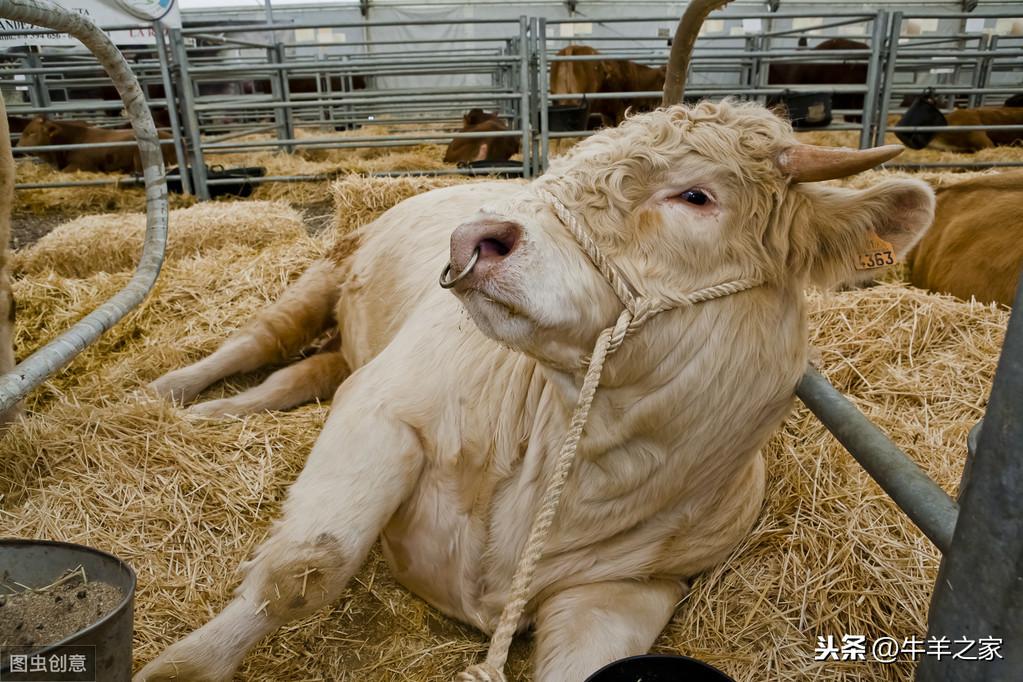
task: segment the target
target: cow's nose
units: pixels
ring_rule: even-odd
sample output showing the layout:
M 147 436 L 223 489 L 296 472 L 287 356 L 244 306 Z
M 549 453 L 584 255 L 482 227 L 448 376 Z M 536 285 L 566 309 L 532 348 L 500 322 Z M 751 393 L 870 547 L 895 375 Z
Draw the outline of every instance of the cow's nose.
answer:
M 472 272 L 484 272 L 513 253 L 521 240 L 523 229 L 519 223 L 510 220 L 490 219 L 483 219 L 462 224 L 452 233 L 450 245 L 450 264 L 452 273 L 461 273 L 469 263 L 475 251 L 479 251 L 478 258 Z

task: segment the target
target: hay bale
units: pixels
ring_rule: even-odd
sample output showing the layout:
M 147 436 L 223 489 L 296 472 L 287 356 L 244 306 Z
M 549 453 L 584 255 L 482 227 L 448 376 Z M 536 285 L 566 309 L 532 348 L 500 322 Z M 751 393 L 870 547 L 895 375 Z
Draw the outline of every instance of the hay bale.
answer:
M 30 418 L 0 435 L 0 483 L 6 534 L 86 543 L 124 556 L 139 573 L 134 647 L 138 665 L 202 623 L 227 602 L 237 579 L 235 569 L 268 532 L 321 427 L 328 407 L 319 405 L 234 420 L 195 420 L 164 404 L 137 400 L 135 393 L 143 384 L 212 350 L 253 311 L 265 305 L 330 245 L 330 237 L 295 233 L 289 240 L 187 253 L 169 260 L 154 295 L 29 399 Z M 769 475 L 767 502 L 752 534 L 723 566 L 699 578 L 655 648 L 694 655 L 718 664 L 739 682 L 792 681 L 911 680 L 913 664 L 813 663 L 817 635 L 923 636 L 928 598 L 936 573 L 939 554 L 804 408 L 798 407 L 765 449 Z M 900 284 L 810 297 L 811 342 L 821 351 L 824 373 L 949 492 L 955 491 L 964 457 L 966 433 L 983 412 L 1008 314 L 1004 309 L 928 294 Z M 258 682 L 299 679 L 383 681 L 447 679 L 485 651 L 486 637 L 443 616 L 396 584 L 376 550 L 338 604 L 268 638 L 246 660 L 238 679 Z M 31 272 L 17 282 L 19 336 L 37 341 L 116 290 L 129 273 L 97 273 L 81 280 Z M 521 637 L 511 652 L 510 680 L 525 680 L 531 644 Z M 212 399 L 251 384 L 263 375 L 233 379 L 206 392 Z M 342 196 L 356 195 L 357 179 L 350 179 Z M 232 210 L 251 216 L 243 203 Z
M 141 213 L 86 215 L 61 225 L 27 249 L 15 253 L 12 260 L 14 272 L 20 274 L 36 274 L 50 271 L 57 275 L 82 278 L 97 272 L 115 272 L 134 269 L 142 249 L 146 217 Z M 242 206 L 237 202 L 206 202 L 189 208 L 171 211 L 166 258 L 172 258 L 219 249 L 227 245 L 262 247 L 292 241 L 305 231 L 301 216 L 284 202 L 249 202 Z
M 437 176 L 368 177 L 352 175 L 331 183 L 330 192 L 334 198 L 337 235 L 345 234 L 353 229 L 371 221 L 393 206 L 410 197 L 433 189 L 471 182 L 485 181 L 478 178 L 457 175 Z

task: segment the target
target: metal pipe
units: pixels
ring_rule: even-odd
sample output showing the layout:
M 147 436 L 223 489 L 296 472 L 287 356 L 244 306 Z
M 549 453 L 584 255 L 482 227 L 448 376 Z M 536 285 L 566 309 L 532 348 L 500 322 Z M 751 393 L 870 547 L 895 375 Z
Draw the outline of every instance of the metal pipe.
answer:
M 993 637 L 1001 642 L 998 656 L 988 661 L 955 659 L 937 660 L 925 655 L 918 668 L 916 682 L 1019 682 L 1023 668 L 1023 505 L 1019 504 L 1023 486 L 1023 280 L 1021 276 L 975 454 L 960 496 L 960 514 L 950 546 L 944 553 L 929 611 L 928 641 L 947 636 L 949 642 Z
M 262 24 L 258 23 L 235 26 L 225 26 L 216 28 L 219 33 L 257 32 L 280 30 L 288 30 L 326 28 L 353 28 L 399 26 L 404 27 L 412 25 L 421 26 L 448 26 L 455 23 L 490 24 L 516 24 L 518 19 L 474 19 L 470 21 L 458 22 L 443 19 L 437 20 L 397 21 L 367 21 L 355 23 L 347 22 L 306 22 Z M 208 27 L 183 29 L 183 35 L 192 35 L 209 31 Z
M 124 58 L 106 34 L 83 16 L 65 10 L 46 0 L 0 0 L 0 17 L 47 27 L 74 36 L 90 50 L 111 77 L 124 102 L 125 108 L 138 140 L 146 186 L 147 224 L 142 253 L 138 267 L 129 283 L 115 295 L 50 343 L 38 350 L 8 373 L 0 377 L 0 412 L 6 411 L 53 373 L 66 365 L 77 355 L 140 303 L 150 292 L 160 272 L 166 245 L 168 209 L 166 181 L 156 128 L 139 84 Z
M 28 154 L 41 152 L 69 150 L 76 149 L 101 149 L 127 147 L 137 145 L 137 142 L 127 141 L 120 142 L 80 143 L 74 144 L 31 146 L 25 146 L 15 147 L 12 151 L 16 153 Z M 160 139 L 158 145 L 172 145 L 174 141 L 169 139 Z
M 956 503 L 849 401 L 843 396 L 816 370 L 808 368 L 796 390 L 796 394 L 907 515 L 942 552 L 950 548 L 958 511 Z

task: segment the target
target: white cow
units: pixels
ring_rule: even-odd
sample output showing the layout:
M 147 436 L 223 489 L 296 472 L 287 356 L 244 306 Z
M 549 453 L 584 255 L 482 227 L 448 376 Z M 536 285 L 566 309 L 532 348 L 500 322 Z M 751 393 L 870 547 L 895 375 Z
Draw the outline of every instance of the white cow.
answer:
M 580 387 L 580 360 L 623 307 L 541 193 L 547 191 L 567 206 L 636 289 L 650 295 L 672 295 L 747 276 L 763 283 L 751 290 L 654 316 L 609 359 L 520 627 L 536 631 L 535 680 L 577 682 L 611 659 L 645 652 L 669 620 L 689 578 L 721 562 L 748 532 L 761 507 L 766 472 L 759 451 L 786 415 L 807 359 L 804 287 L 852 279 L 875 234 L 905 254 L 931 222 L 934 195 L 922 181 L 888 180 L 861 191 L 801 182 L 851 174 L 893 155 L 887 151 L 816 151 L 798 145 L 788 125 L 758 105 L 725 103 L 656 110 L 590 137 L 529 185 L 496 182 L 439 189 L 402 202 L 345 242 L 333 258 L 317 263 L 275 304 L 208 358 L 155 381 L 157 392 L 186 401 L 220 378 L 290 356 L 328 327 L 338 326 L 341 346 L 276 372 L 261 386 L 232 398 L 197 404 L 192 410 L 209 415 L 283 408 L 337 391 L 329 418 L 270 538 L 257 551 L 234 598 L 218 616 L 144 667 L 135 680 L 229 680 L 251 646 L 286 622 L 308 615 L 338 597 L 378 537 L 396 578 L 441 611 L 490 633 L 509 595 L 510 581 Z M 435 284 L 446 263 L 459 273 L 478 249 L 480 260 L 450 295 Z

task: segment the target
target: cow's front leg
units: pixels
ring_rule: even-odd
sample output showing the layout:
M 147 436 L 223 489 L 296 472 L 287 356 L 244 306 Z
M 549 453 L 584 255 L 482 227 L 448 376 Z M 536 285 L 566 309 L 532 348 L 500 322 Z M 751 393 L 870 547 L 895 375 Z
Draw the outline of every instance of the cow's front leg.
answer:
M 646 653 L 670 619 L 678 602 L 688 589 L 684 582 L 672 580 L 602 582 L 574 587 L 555 594 L 540 605 L 536 617 L 535 682 L 582 682 L 599 668 L 616 659 Z
M 335 398 L 335 406 L 302 474 L 291 488 L 281 518 L 268 539 L 245 566 L 245 576 L 232 601 L 213 620 L 169 648 L 135 676 L 136 682 L 230 681 L 248 650 L 266 635 L 288 621 L 307 616 L 336 599 L 367 556 L 368 551 L 398 506 L 407 498 L 421 468 L 424 455 L 413 429 L 393 416 L 370 391 L 357 389 L 372 382 L 345 384 Z

